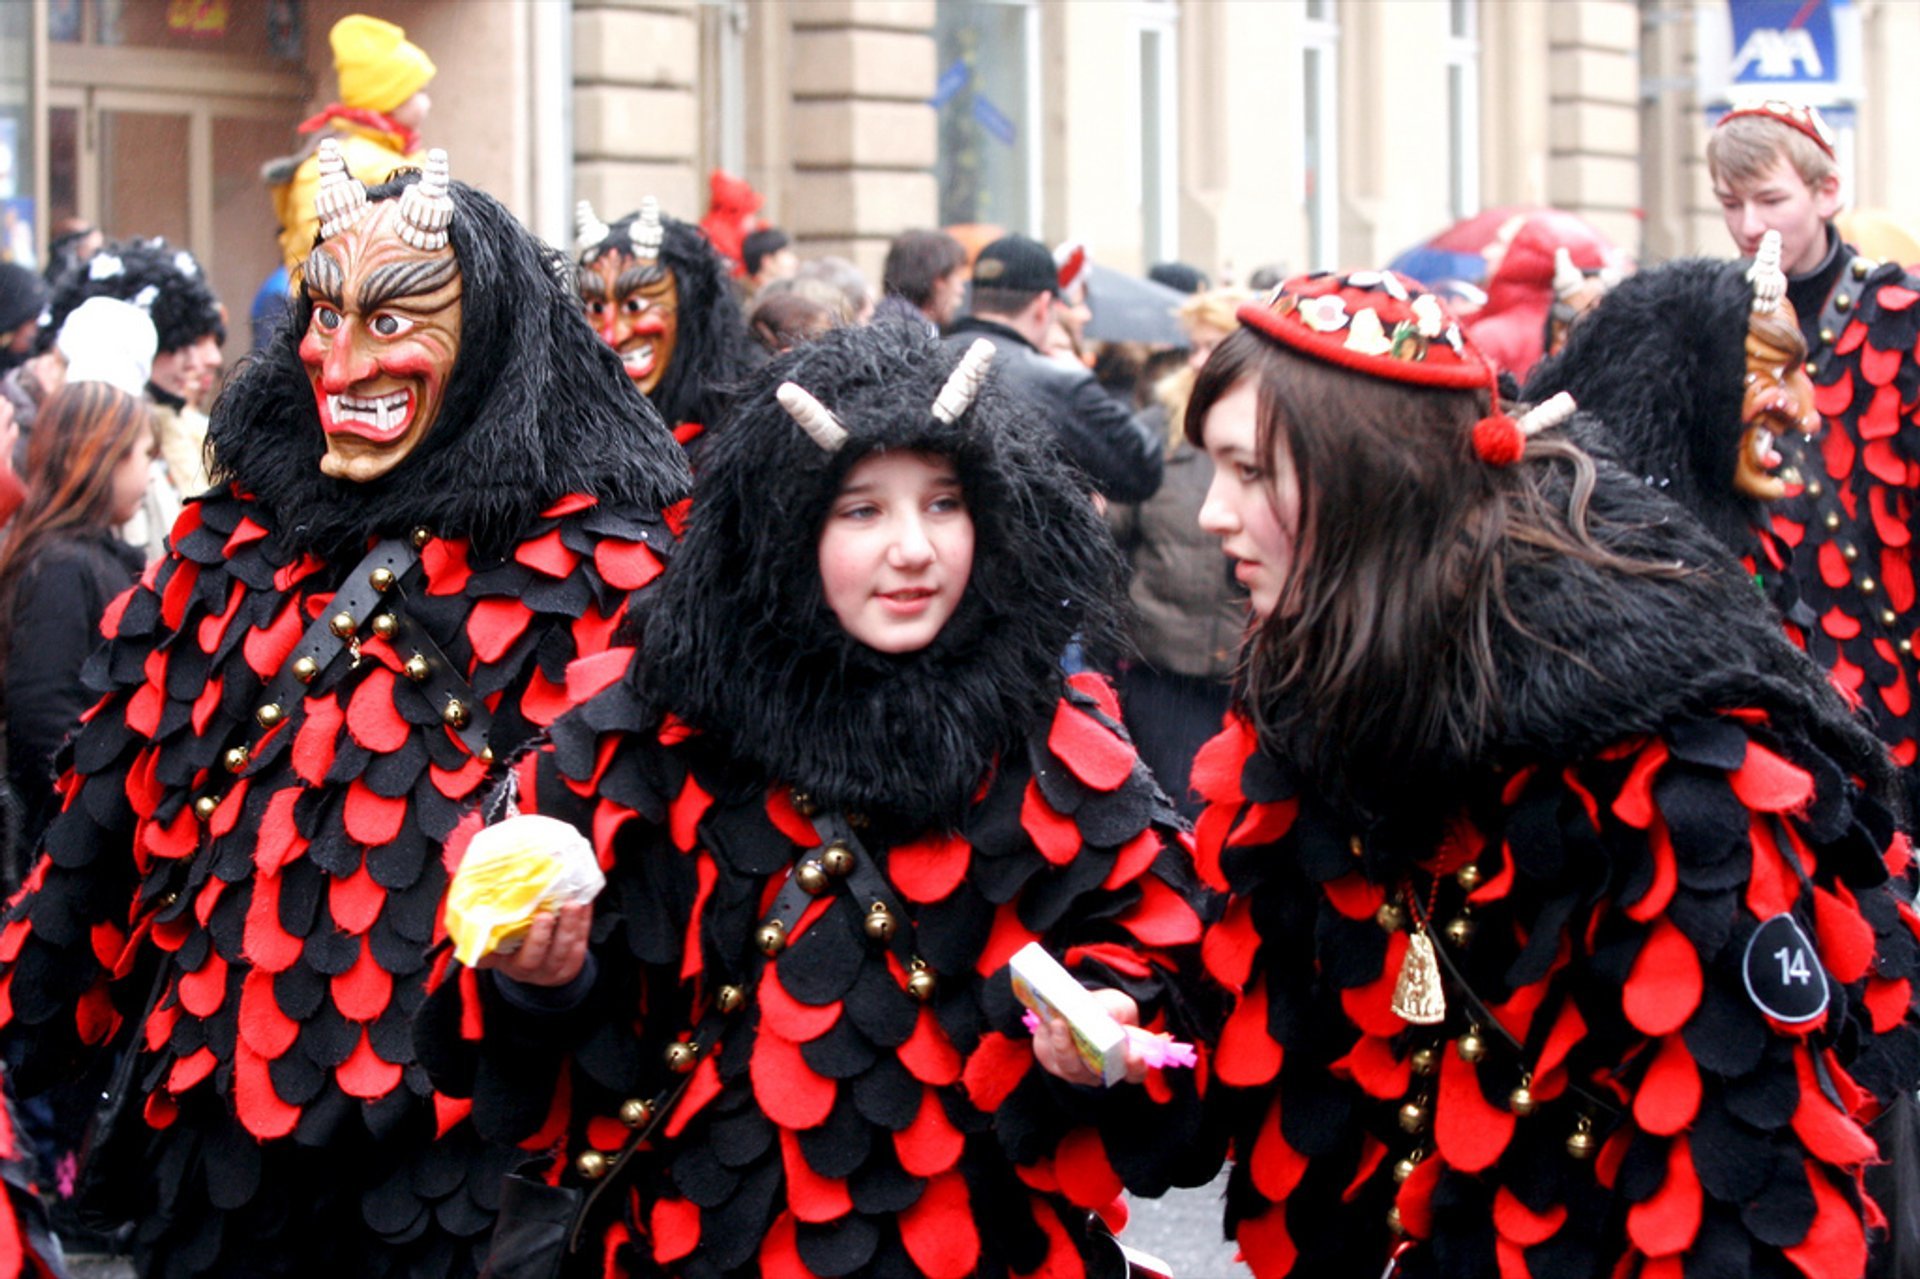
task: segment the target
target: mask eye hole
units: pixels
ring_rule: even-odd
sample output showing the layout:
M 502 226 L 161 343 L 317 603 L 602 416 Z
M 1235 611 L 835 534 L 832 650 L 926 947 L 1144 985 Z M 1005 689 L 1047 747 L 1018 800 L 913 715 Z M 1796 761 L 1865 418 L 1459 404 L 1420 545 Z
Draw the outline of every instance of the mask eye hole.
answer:
M 314 322 L 323 330 L 330 333 L 337 331 L 343 319 L 338 311 L 328 305 L 316 305 L 313 315 Z

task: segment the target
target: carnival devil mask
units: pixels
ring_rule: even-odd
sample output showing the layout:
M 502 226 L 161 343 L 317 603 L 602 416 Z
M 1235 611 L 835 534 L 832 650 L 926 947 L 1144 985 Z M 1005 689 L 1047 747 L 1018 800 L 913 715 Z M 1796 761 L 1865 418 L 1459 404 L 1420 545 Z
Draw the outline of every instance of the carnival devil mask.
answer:
M 431 431 L 442 405 L 460 346 L 463 280 L 446 231 L 453 217 L 446 152 L 430 150 L 421 179 L 396 198 L 370 203 L 364 186 L 347 173 L 336 142 L 329 138 L 319 149 L 321 183 L 314 203 L 322 240 L 306 260 L 305 287 L 312 301 L 311 318 L 298 350 L 315 392 L 327 449 L 319 464 L 325 475 L 358 483 L 374 481 L 400 465 Z
M 1783 497 L 1787 486 L 1776 472 L 1783 461 L 1775 445 L 1777 437 L 1791 431 L 1811 436 L 1819 427 L 1811 380 L 1805 369 L 1806 347 L 1792 303 L 1785 296 L 1786 280 L 1779 267 L 1780 237 L 1770 230 L 1764 237 L 1749 276 L 1755 291 L 1745 344 L 1746 364 L 1742 417 L 1744 429 L 1736 459 L 1733 486 L 1742 494 L 1765 502 Z
M 665 234 L 657 201 L 648 196 L 630 228 L 630 252 L 597 217 L 589 201 L 580 201 L 575 215 L 582 256 L 577 281 L 585 315 L 599 336 L 618 353 L 628 374 L 642 394 L 652 394 L 670 365 L 677 339 L 678 287 L 672 271 L 659 255 Z

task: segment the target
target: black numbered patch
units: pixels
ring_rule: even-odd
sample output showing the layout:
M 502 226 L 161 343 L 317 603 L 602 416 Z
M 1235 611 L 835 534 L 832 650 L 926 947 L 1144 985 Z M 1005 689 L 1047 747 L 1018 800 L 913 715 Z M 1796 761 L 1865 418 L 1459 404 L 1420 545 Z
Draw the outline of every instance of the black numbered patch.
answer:
M 1791 915 L 1783 913 L 1766 920 L 1748 941 L 1744 963 L 1745 984 L 1752 1002 L 1767 1015 L 1783 1023 L 1795 1024 L 1815 1020 L 1825 1013 L 1829 1000 L 1828 982 L 1812 942 Z

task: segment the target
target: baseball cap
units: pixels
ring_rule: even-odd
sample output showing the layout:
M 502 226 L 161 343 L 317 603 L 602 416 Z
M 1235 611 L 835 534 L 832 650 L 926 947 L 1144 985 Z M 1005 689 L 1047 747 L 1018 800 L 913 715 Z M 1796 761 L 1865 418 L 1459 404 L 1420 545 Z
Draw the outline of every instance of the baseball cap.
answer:
M 973 268 L 974 287 L 1030 293 L 1047 292 L 1057 296 L 1060 292 L 1058 270 L 1052 252 L 1036 240 L 1021 235 L 1008 235 L 990 243 L 980 251 Z

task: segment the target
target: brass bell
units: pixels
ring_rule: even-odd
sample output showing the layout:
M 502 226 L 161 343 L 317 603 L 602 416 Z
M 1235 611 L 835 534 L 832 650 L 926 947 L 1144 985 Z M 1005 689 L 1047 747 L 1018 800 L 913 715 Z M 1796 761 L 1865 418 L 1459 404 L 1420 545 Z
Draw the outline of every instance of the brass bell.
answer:
M 1814 376 L 1818 371 L 1818 367 L 1815 361 L 1809 360 L 1804 363 L 1804 370 L 1809 377 Z
M 1856 280 L 1864 280 L 1873 267 L 1873 263 L 1868 259 L 1855 257 L 1851 264 L 1851 273 Z
M 1475 863 L 1467 863 L 1459 868 L 1455 873 L 1455 879 L 1463 890 L 1472 893 L 1483 881 L 1483 874 Z
M 794 808 L 801 816 L 810 818 L 818 811 L 810 796 L 803 792 L 793 791 L 791 797 L 791 802 Z
M 1422 1100 L 1409 1100 L 1400 1107 L 1398 1114 L 1398 1120 L 1402 1129 L 1409 1133 L 1419 1133 L 1426 1127 L 1429 1116 L 1427 1107 Z
M 780 953 L 786 945 L 786 926 L 777 919 L 768 922 L 756 931 L 755 940 L 756 947 L 765 955 L 771 957 Z
M 1841 547 L 1841 552 L 1842 558 L 1848 562 L 1853 562 L 1858 560 L 1860 553 L 1858 546 L 1848 544 Z
M 1470 916 L 1463 914 L 1453 918 L 1445 925 L 1444 932 L 1449 943 L 1456 947 L 1465 948 L 1471 943 L 1476 931 L 1476 925 Z
M 450 698 L 442 712 L 442 717 L 446 724 L 456 729 L 464 728 L 470 720 L 470 714 L 467 707 L 458 698 Z
M 745 1001 L 745 993 L 741 987 L 733 985 L 721 985 L 715 994 L 715 1006 L 724 1014 L 731 1014 L 743 1006 Z
M 918 1002 L 925 1003 L 931 1000 L 936 991 L 937 981 L 935 973 L 922 962 L 916 961 L 906 983 L 906 988 L 910 996 Z
M 1872 577 L 1866 577 L 1859 580 L 1858 585 L 1858 589 L 1864 594 L 1873 594 L 1877 588 L 1877 583 Z
M 1535 1109 L 1535 1099 L 1528 1084 L 1523 1083 L 1513 1089 L 1509 1096 L 1509 1108 L 1514 1115 L 1524 1117 L 1531 1115 Z
M 1806 486 L 1806 491 L 1808 495 L 1816 497 L 1820 496 L 1823 491 L 1823 486 L 1817 481 L 1811 481 Z
M 309 656 L 304 656 L 294 661 L 292 669 L 297 680 L 303 684 L 310 683 L 317 675 L 319 667 L 315 659 Z
M 244 769 L 249 761 L 249 752 L 245 746 L 237 746 L 226 751 L 222 761 L 229 772 L 237 773 Z
M 1412 1053 L 1410 1057 L 1410 1066 L 1413 1073 L 1420 1076 L 1432 1076 L 1439 1066 L 1439 1053 L 1433 1046 L 1423 1046 Z
M 219 798 L 212 796 L 203 796 L 194 802 L 194 810 L 197 817 L 203 822 L 209 821 L 213 816 L 219 804 Z
M 1883 609 L 1880 614 L 1880 620 L 1883 626 L 1892 627 L 1898 622 L 1898 616 L 1893 609 Z
M 692 1070 L 696 1063 L 698 1054 L 694 1044 L 682 1041 L 676 1041 L 668 1046 L 664 1053 L 664 1059 L 668 1069 L 677 1074 L 683 1074 Z
M 1349 848 L 1351 855 L 1358 859 L 1364 856 L 1364 844 L 1361 835 L 1355 834 L 1350 837 Z
M 378 592 L 383 593 L 391 589 L 396 579 L 395 575 L 391 569 L 383 566 L 376 568 L 370 572 L 368 580 L 370 585 Z
M 1839 293 L 1834 297 L 1833 302 L 1836 309 L 1843 312 L 1851 308 L 1852 302 L 1850 295 L 1843 293 Z
M 494 760 L 494 754 L 490 746 L 484 746 L 481 750 L 478 757 L 483 764 L 491 764 Z
M 832 881 L 819 860 L 810 859 L 800 864 L 795 873 L 795 879 L 802 890 L 811 896 L 818 896 L 830 889 Z
M 1781 469 L 1778 474 L 1780 479 L 1789 484 L 1800 484 L 1803 478 L 1797 467 L 1788 466 Z
M 1899 641 L 1897 646 L 1902 654 L 1906 654 L 1910 655 L 1913 651 L 1913 641 L 1909 638 L 1904 638 Z
M 866 916 L 863 926 L 868 937 L 877 941 L 890 941 L 896 932 L 897 922 L 885 904 L 880 902 L 874 902 Z
M 654 1112 L 653 1103 L 643 1099 L 629 1099 L 621 1104 L 618 1114 L 621 1122 L 630 1128 L 641 1128 L 650 1121 Z
M 411 539 L 415 549 L 423 549 L 427 542 L 431 540 L 433 535 L 425 525 L 416 527 L 412 532 Z
M 1831 328 L 1822 328 L 1819 332 L 1818 337 L 1820 342 L 1824 345 L 1831 345 L 1835 340 L 1836 335 Z
M 1467 1063 L 1476 1063 L 1483 1059 L 1486 1053 L 1486 1044 L 1477 1027 L 1472 1027 L 1456 1040 L 1456 1049 L 1461 1059 Z
M 575 1162 L 575 1166 L 579 1175 L 588 1180 L 597 1180 L 605 1175 L 609 1168 L 609 1160 L 605 1154 L 597 1150 L 590 1150 L 580 1153 Z
M 1386 1220 L 1390 1231 L 1397 1236 L 1405 1233 L 1400 1210 L 1396 1204 L 1388 1210 Z
M 837 878 L 846 876 L 853 870 L 854 858 L 851 850 L 843 844 L 836 843 L 831 845 L 825 850 L 820 859 L 822 867 L 829 875 Z
M 1575 1129 L 1567 1138 L 1565 1147 L 1569 1156 L 1577 1160 L 1585 1160 L 1594 1153 L 1597 1143 L 1592 1133 L 1591 1120 L 1583 1115 L 1579 1121 Z
M 430 671 L 429 663 L 423 655 L 415 653 L 404 663 L 403 672 L 411 681 L 420 682 L 428 678 Z
M 1389 933 L 1399 931 L 1404 925 L 1406 918 L 1404 909 L 1396 902 L 1389 901 L 1382 904 L 1376 911 L 1374 917 L 1376 924 L 1383 930 Z
M 341 638 L 350 638 L 355 634 L 358 625 L 356 620 L 350 612 L 342 611 L 334 615 L 330 620 L 329 627 L 333 634 Z
M 1841 522 L 1841 518 L 1838 512 L 1834 511 L 1828 511 L 1823 518 L 1823 522 L 1826 528 L 1830 530 L 1837 530 L 1840 526 Z
M 371 628 L 374 634 L 384 639 L 391 639 L 398 629 L 398 621 L 392 613 L 383 613 L 376 616 L 371 623 Z
M 278 724 L 284 717 L 284 710 L 277 703 L 268 703 L 258 708 L 255 715 L 256 720 L 262 727 L 271 728 Z
M 1420 1153 L 1416 1151 L 1398 1160 L 1393 1169 L 1393 1177 L 1396 1184 L 1403 1183 L 1410 1177 L 1417 1167 L 1421 1160 Z

